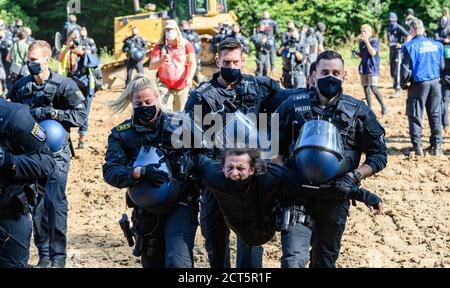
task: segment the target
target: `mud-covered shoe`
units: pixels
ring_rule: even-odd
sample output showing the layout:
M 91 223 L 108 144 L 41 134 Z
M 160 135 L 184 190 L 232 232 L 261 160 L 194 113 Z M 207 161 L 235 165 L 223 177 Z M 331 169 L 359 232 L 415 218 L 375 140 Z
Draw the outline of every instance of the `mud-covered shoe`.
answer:
M 83 141 L 79 141 L 78 144 L 77 149 L 84 149 L 85 147 L 85 142 Z
M 35 268 L 50 268 L 52 263 L 50 259 L 51 258 L 45 257 L 44 258 L 40 258 L 38 264 L 33 267 Z
M 51 268 L 65 268 L 66 261 L 64 260 L 66 259 L 57 259 L 53 260 L 51 264 Z
M 424 157 L 424 153 L 422 147 L 420 146 L 416 146 L 412 148 L 411 151 L 412 152 L 417 156 L 420 157 Z
M 437 145 L 433 145 L 430 147 L 430 151 L 429 153 L 434 156 L 443 156 L 444 154 L 443 150 L 442 149 L 442 145 L 440 144 L 435 144 Z

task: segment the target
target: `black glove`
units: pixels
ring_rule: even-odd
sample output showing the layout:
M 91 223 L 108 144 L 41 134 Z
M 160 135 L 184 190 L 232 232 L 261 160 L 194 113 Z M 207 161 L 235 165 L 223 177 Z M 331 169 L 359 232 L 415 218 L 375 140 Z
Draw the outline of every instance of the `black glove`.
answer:
M 160 164 L 150 164 L 146 166 L 141 168 L 141 179 L 144 180 L 148 181 L 158 187 L 169 181 L 169 176 L 166 172 L 159 170 Z
M 336 198 L 339 199 L 351 199 L 350 196 L 355 193 L 359 190 L 359 187 L 356 182 L 352 177 L 347 174 L 346 175 L 340 178 L 335 182 L 335 186 L 337 189 L 337 193 Z
M 9 154 L 3 146 L 0 146 L 0 170 L 4 170 L 3 169 L 7 170 L 12 168 L 13 166 L 11 159 Z
M 187 150 L 180 158 L 178 158 L 177 162 L 179 169 L 179 173 L 173 177 L 177 180 L 180 181 L 184 181 L 191 173 L 195 165 L 195 155 L 191 150 Z
M 378 205 L 382 201 L 380 197 L 373 193 L 361 187 L 357 184 L 353 178 L 348 175 L 346 175 L 336 180 L 335 187 L 337 188 L 337 192 L 336 199 L 349 199 L 356 200 L 362 202 L 367 205 L 372 207 Z
M 360 188 L 359 191 L 360 199 L 362 200 L 356 199 L 364 203 L 369 206 L 374 207 L 378 205 L 382 200 L 380 197 L 373 193 L 363 188 Z
M 53 109 L 53 108 L 49 106 L 47 107 L 41 107 L 35 108 L 30 110 L 31 115 L 37 120 L 51 119 L 55 119 L 58 113 L 57 110 Z

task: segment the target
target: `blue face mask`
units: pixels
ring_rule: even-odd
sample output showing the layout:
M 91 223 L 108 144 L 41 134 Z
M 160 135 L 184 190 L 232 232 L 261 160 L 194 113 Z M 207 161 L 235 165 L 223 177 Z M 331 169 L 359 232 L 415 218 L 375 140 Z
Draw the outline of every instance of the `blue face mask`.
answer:
M 220 71 L 220 73 L 223 79 L 228 83 L 233 83 L 237 81 L 242 77 L 240 69 L 229 68 L 227 67 L 222 67 Z

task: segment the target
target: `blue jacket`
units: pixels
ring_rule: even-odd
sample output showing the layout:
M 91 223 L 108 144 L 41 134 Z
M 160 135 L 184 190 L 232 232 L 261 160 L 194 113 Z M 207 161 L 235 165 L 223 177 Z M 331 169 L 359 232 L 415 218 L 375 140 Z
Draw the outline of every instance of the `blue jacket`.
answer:
M 403 57 L 401 69 L 401 87 L 406 88 L 408 82 L 420 82 L 433 80 L 440 78 L 440 73 L 443 67 L 443 54 L 444 50 L 442 44 L 438 42 L 419 35 L 410 41 L 404 44 L 402 48 Z

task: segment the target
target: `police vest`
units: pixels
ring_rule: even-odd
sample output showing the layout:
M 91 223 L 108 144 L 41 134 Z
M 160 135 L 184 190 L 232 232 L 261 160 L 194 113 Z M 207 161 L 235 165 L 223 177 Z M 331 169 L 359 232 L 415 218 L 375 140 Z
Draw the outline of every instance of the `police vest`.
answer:
M 358 149 L 356 141 L 356 128 L 358 111 L 362 108 L 363 102 L 346 95 L 341 94 L 338 99 L 332 115 L 322 115 L 318 108 L 313 106 L 311 100 L 315 98 L 315 91 L 310 91 L 306 93 L 292 96 L 293 110 L 293 118 L 296 123 L 299 132 L 304 123 L 313 119 L 317 119 L 319 114 L 322 119 L 331 121 L 339 130 L 344 144 L 344 156 L 349 162 L 349 171 L 358 167 L 361 156 L 361 151 Z M 289 155 L 292 156 L 293 145 L 291 145 Z M 298 133 L 297 135 L 293 135 L 294 138 L 298 137 Z M 292 139 L 294 144 L 296 139 Z
M 19 92 L 22 96 L 24 100 L 24 104 L 29 105 L 30 109 L 40 107 L 45 107 L 52 106 L 54 98 L 57 92 L 59 87 L 64 83 L 65 79 L 61 76 L 55 73 L 52 73 L 51 77 L 44 86 L 42 90 L 37 91 L 33 91 L 33 83 L 32 76 L 28 76 L 26 85 L 22 88 Z
M 234 112 L 233 108 L 228 105 L 226 99 L 233 104 L 239 110 L 245 114 L 248 113 L 258 113 L 261 106 L 261 97 L 258 92 L 259 90 L 259 86 L 254 76 L 248 75 L 243 75 L 243 78 L 239 84 L 235 88 L 235 97 L 229 97 L 221 95 L 211 84 L 210 82 L 201 85 L 196 91 L 208 105 L 211 111 L 214 112 L 222 111 L 225 113 L 232 113 Z
M 403 49 L 406 49 L 411 60 L 412 66 L 412 82 L 418 82 L 427 81 L 437 79 L 440 77 L 440 71 L 441 65 L 443 58 L 443 45 L 436 41 L 431 40 L 423 36 L 419 36 L 404 44 Z

